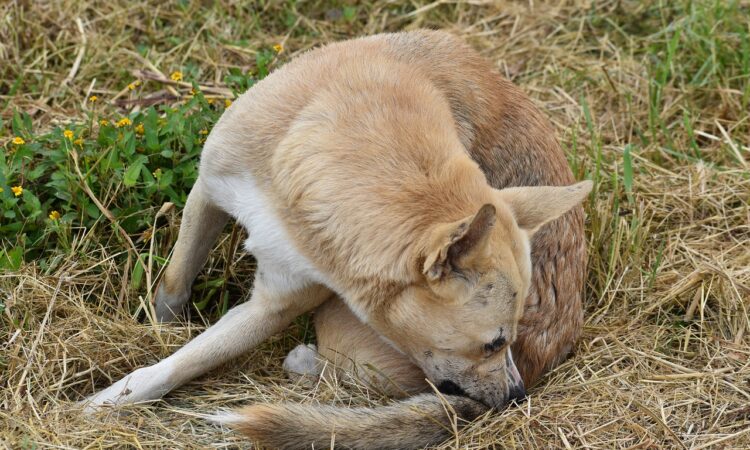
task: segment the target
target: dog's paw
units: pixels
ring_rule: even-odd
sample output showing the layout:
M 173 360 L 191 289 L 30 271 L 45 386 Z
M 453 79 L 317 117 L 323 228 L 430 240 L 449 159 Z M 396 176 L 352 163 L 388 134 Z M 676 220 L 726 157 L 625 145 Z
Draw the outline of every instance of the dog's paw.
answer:
M 84 414 L 92 414 L 109 407 L 158 400 L 170 390 L 168 380 L 163 372 L 158 372 L 152 366 L 139 369 L 126 376 L 109 387 L 88 397 L 79 403 L 83 410 Z
M 313 377 L 317 377 L 321 375 L 322 367 L 320 357 L 314 344 L 300 344 L 289 352 L 283 363 L 283 368 L 287 373 L 289 377 L 294 379 L 300 376 Z
M 174 321 L 185 312 L 186 308 L 185 306 L 189 300 L 190 292 L 170 293 L 164 286 L 164 282 L 158 286 L 154 302 L 154 310 L 156 315 L 156 319 L 161 323 L 171 322 Z

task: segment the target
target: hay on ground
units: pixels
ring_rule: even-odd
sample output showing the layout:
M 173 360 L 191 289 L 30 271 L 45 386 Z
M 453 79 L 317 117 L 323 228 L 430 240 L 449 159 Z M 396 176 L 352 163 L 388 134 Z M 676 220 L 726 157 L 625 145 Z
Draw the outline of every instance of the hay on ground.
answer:
M 669 17 L 665 2 L 361 2 L 353 19 L 341 19 L 342 9 L 321 0 L 289 8 L 288 2 L 266 2 L 244 9 L 223 1 L 205 9 L 154 6 L 147 2 L 112 1 L 92 6 L 83 0 L 56 2 L 7 2 L 0 10 L 7 21 L 0 30 L 0 93 L 11 105 L 33 113 L 37 126 L 84 114 L 84 100 L 92 91 L 102 98 L 116 98 L 131 67 L 152 70 L 131 42 L 142 35 L 151 40 L 149 63 L 164 72 L 192 64 L 206 84 L 220 83 L 228 67 L 251 68 L 256 47 L 284 42 L 285 58 L 321 42 L 374 32 L 426 26 L 446 28 L 463 35 L 536 99 L 552 118 L 578 177 L 598 177 L 595 200 L 586 206 L 590 259 L 584 333 L 571 358 L 529 391 L 529 402 L 479 419 L 440 448 L 750 448 L 750 175 L 748 168 L 747 74 L 734 73 L 731 65 L 720 67 L 701 86 L 680 82 L 697 74 L 706 59 L 685 39 L 700 39 L 700 11 L 685 17 Z M 74 403 L 138 367 L 156 362 L 199 333 L 216 313 L 179 325 L 156 326 L 143 322 L 137 311 L 146 291 L 127 288 L 133 261 L 126 258 L 115 234 L 105 226 L 97 230 L 76 230 L 72 250 L 45 269 L 30 261 L 17 272 L 0 274 L 0 300 L 4 305 L 0 335 L 0 444 L 10 448 L 167 448 L 248 447 L 248 442 L 201 419 L 198 414 L 249 403 L 289 401 L 350 405 L 380 405 L 387 399 L 358 385 L 303 387 L 288 381 L 281 370 L 282 357 L 301 340 L 309 339 L 310 327 L 304 320 L 232 364 L 181 387 L 153 406 L 127 406 L 128 415 L 82 417 Z M 206 274 L 229 273 L 234 298 L 250 291 L 253 265 L 235 239 L 223 238 L 213 253 Z M 652 102 L 656 67 L 676 22 L 685 34 L 655 110 Z M 171 222 L 156 233 L 155 253 L 166 257 L 179 224 Z M 226 39 L 245 26 L 257 29 L 247 46 Z M 35 80 L 34 92 L 4 89 L 20 76 Z M 623 150 L 630 143 L 633 174 L 626 187 Z M 87 42 L 76 71 L 72 70 L 83 43 L 75 18 L 80 16 Z M 739 36 L 719 36 L 740 49 Z M 747 2 L 739 2 L 742 14 L 747 18 Z M 683 128 L 686 119 L 694 131 Z

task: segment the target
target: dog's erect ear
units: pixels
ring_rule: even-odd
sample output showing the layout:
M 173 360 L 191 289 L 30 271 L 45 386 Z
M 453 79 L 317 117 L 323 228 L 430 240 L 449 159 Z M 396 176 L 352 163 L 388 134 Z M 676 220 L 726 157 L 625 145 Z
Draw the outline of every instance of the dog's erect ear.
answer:
M 590 192 L 593 186 L 592 181 L 586 180 L 570 186 L 557 187 L 553 186 L 527 187 L 516 187 L 499 190 L 498 195 L 502 201 L 509 205 L 519 227 L 531 235 L 543 225 L 565 213 L 583 201 Z
M 436 281 L 442 278 L 455 268 L 460 267 L 462 260 L 469 256 L 483 245 L 496 220 L 496 208 L 491 204 L 484 204 L 476 214 L 455 222 L 439 225 L 433 230 L 423 268 L 424 275 L 431 281 Z

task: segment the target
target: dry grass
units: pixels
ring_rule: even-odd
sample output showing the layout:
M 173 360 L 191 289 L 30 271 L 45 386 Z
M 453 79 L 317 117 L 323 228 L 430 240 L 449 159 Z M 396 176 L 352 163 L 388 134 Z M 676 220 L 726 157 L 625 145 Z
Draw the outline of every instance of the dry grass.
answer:
M 299 5 L 273 1 L 246 8 L 227 1 L 199 7 L 155 6 L 142 2 L 62 0 L 58 2 L 9 1 L 0 7 L 0 104 L 6 121 L 13 106 L 31 112 L 40 128 L 59 118 L 82 115 L 89 92 L 111 100 L 132 80 L 129 69 L 152 69 L 145 60 L 161 71 L 186 70 L 207 83 L 220 82 L 229 67 L 253 67 L 253 48 L 284 41 L 287 57 L 321 42 L 368 33 L 424 26 L 449 28 L 467 37 L 543 106 L 556 124 L 577 176 L 594 178 L 598 190 L 587 208 L 590 263 L 585 330 L 573 357 L 531 390 L 527 404 L 478 420 L 441 448 L 523 447 L 668 448 L 750 448 L 750 268 L 749 75 L 742 54 L 749 5 L 745 0 L 722 12 L 711 6 L 667 6 L 649 2 L 442 2 L 395 1 L 360 4 L 354 20 L 337 19 L 342 12 L 333 2 L 315 1 Z M 363 405 L 384 402 L 383 397 L 357 386 L 302 388 L 286 380 L 279 364 L 287 351 L 310 334 L 306 320 L 227 367 L 182 387 L 154 406 L 130 407 L 128 416 L 83 418 L 73 403 L 137 367 L 155 362 L 200 332 L 216 316 L 194 317 L 188 325 L 157 327 L 137 320 L 145 291 L 126 288 L 133 263 L 111 229 L 101 228 L 94 233 L 75 229 L 71 252 L 57 254 L 54 264 L 43 267 L 31 260 L 19 272 L 0 275 L 0 291 L 5 308 L 2 318 L 0 368 L 0 444 L 10 448 L 135 447 L 139 448 L 248 447 L 246 442 L 196 417 L 198 413 L 251 402 L 304 401 Z M 203 279 L 228 273 L 235 297 L 248 292 L 253 263 L 227 234 L 214 253 Z M 172 222 L 157 232 L 154 253 L 166 257 L 177 231 Z M 677 29 L 682 33 L 672 58 L 668 46 Z M 144 91 L 162 88 L 149 82 Z

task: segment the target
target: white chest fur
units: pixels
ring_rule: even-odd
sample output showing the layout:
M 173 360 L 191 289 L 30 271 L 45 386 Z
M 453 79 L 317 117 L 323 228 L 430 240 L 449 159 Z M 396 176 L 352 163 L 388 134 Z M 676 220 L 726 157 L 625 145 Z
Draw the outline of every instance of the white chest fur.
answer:
M 298 251 L 286 230 L 269 197 L 265 194 L 252 176 L 248 175 L 243 177 L 209 176 L 201 180 L 213 202 L 231 215 L 247 229 L 249 236 L 245 243 L 246 250 L 254 255 L 264 273 L 264 282 L 272 282 L 279 288 L 295 289 L 301 285 L 313 282 L 327 284 L 324 277 L 307 258 Z

